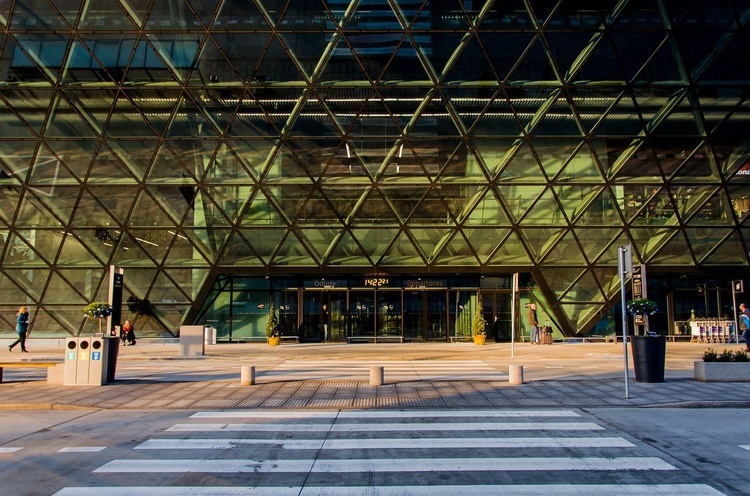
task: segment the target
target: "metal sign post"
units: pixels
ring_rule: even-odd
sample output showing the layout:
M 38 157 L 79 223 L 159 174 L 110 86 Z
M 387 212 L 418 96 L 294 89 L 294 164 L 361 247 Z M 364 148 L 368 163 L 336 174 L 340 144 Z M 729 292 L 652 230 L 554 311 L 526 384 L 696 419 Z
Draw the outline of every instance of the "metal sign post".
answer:
M 626 306 L 626 280 L 628 275 L 632 273 L 632 264 L 631 245 L 619 246 L 618 255 L 618 266 L 621 282 L 622 327 L 622 333 L 624 352 L 624 368 L 625 390 L 625 399 L 629 399 L 629 377 L 628 354 L 627 346 L 628 328 Z
M 517 328 L 516 310 L 518 305 L 518 296 L 519 274 L 514 272 L 512 280 L 512 295 L 511 318 L 512 325 L 511 334 L 511 357 L 514 357 L 514 345 Z

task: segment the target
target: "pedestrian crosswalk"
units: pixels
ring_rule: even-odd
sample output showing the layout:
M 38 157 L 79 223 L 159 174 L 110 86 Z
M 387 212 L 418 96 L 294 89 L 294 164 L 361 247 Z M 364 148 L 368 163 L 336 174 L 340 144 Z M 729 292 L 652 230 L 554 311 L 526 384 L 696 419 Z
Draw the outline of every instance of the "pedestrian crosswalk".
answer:
M 572 410 L 416 410 L 317 411 L 313 410 L 250 410 L 197 412 L 134 446 L 128 454 L 92 467 L 92 474 L 102 482 L 95 487 L 65 487 L 56 496 L 108 496 L 129 495 L 170 496 L 186 494 L 201 496 L 290 496 L 347 495 L 484 496 L 492 494 L 537 495 L 713 496 L 723 494 L 709 485 L 690 482 L 690 477 L 648 446 L 635 444 L 587 418 L 586 413 Z M 138 481 L 130 487 L 125 481 Z

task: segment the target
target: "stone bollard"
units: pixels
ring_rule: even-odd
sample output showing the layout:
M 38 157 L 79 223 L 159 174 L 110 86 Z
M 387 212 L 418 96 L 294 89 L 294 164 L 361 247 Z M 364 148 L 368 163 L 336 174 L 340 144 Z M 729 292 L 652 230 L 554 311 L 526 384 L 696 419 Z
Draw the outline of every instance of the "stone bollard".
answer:
M 384 366 L 371 366 L 370 371 L 370 379 L 369 386 L 382 386 L 384 383 Z
M 248 386 L 255 385 L 255 366 L 241 366 L 241 386 Z
M 514 385 L 519 385 L 524 383 L 523 374 L 523 365 L 509 365 L 509 384 Z

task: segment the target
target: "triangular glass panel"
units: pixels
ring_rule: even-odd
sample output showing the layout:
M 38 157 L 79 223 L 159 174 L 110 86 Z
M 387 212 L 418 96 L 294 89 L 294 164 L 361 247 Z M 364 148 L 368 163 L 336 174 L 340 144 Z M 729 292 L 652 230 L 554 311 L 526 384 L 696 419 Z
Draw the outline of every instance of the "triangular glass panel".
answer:
M 550 266 L 541 266 L 540 271 L 544 281 L 555 281 L 555 284 L 550 286 L 559 300 L 565 292 L 568 291 L 575 282 L 580 276 L 583 271 L 581 268 L 569 268 Z
M 290 57 L 285 48 L 276 36 L 272 36 L 263 55 L 254 77 L 259 82 L 283 81 L 288 83 L 293 82 L 303 82 L 307 80 Z
M 251 197 L 253 192 L 253 186 L 247 186 L 227 185 L 213 186 L 207 184 L 204 188 L 204 192 L 211 197 L 217 202 L 220 209 L 233 223 L 237 221 L 239 216 L 242 211 L 245 204 Z
M 667 225 L 676 226 L 678 223 L 678 216 L 675 210 L 675 205 L 668 193 L 666 187 L 654 192 L 656 188 L 652 187 L 647 189 L 642 190 L 643 196 L 639 196 L 640 190 L 634 189 L 637 193 L 628 198 L 625 213 L 629 218 L 631 224 L 635 226 L 658 225 Z M 643 201 L 643 205 L 640 209 L 638 206 Z M 630 208 L 632 204 L 635 208 Z
M 216 205 L 211 197 L 207 194 L 205 190 L 197 189 L 196 194 L 195 208 L 187 210 L 187 215 L 182 224 L 186 226 L 225 227 L 231 224 L 220 207 Z
M 339 218 L 336 213 L 331 207 L 327 200 L 317 188 L 313 188 L 311 195 L 304 204 L 303 208 L 299 212 L 296 223 L 300 225 L 307 224 L 317 224 L 324 223 L 328 224 L 332 223 L 339 224 Z
M 276 204 L 270 200 L 263 194 L 261 190 L 258 190 L 250 205 L 247 209 L 241 222 L 242 225 L 271 226 L 286 226 L 287 224 L 278 212 Z
M 508 185 L 502 184 L 497 186 L 500 197 L 502 201 L 506 206 L 512 220 L 518 222 L 524 215 L 537 199 L 545 190 L 545 186 L 541 185 Z M 559 210 L 556 205 L 554 209 Z
M 399 232 L 398 228 L 379 228 L 375 229 L 354 229 L 351 231 L 352 237 L 356 239 L 362 247 L 369 258 L 376 263 L 384 255 L 385 251 L 390 245 L 392 241 Z
M 144 190 L 139 195 L 135 206 L 128 222 L 128 226 L 147 227 L 175 227 L 175 222 L 169 218 L 149 194 Z
M 20 287 L 9 277 L 2 273 L 0 273 L 0 292 L 2 292 L 4 301 L 26 301 L 29 295 L 22 291 Z M 14 270 L 11 272 L 13 276 L 23 278 L 23 272 Z M 12 323 L 8 320 L 2 319 L 8 324 L 7 327 L 15 327 L 16 323 L 16 319 L 14 318 Z M 29 289 L 33 289 L 31 287 L 24 284 L 24 281 L 21 281 L 21 287 Z
M 6 91 L 2 96 L 2 100 L 0 100 L 0 109 L 2 109 L 5 121 L 3 124 L 3 135 L 8 138 L 35 138 L 41 134 L 46 113 L 36 110 L 43 107 L 48 108 L 53 93 L 41 90 L 37 90 L 34 94 L 34 105 L 28 105 L 28 97 L 19 91 Z M 14 78 L 11 72 L 6 78 Z M 35 107 L 39 105 L 34 111 L 28 107 Z M 4 63 L 1 58 L 0 63 Z
M 112 263 L 122 267 L 152 267 L 157 263 L 141 248 L 140 243 L 135 240 L 128 232 L 122 232 Z
M 151 301 L 158 302 L 183 303 L 189 303 L 190 299 L 182 290 L 180 285 L 174 283 L 164 272 L 160 271 L 159 272 L 152 287 L 147 296 Z
M 485 165 L 489 172 L 493 177 L 500 173 L 505 166 L 513 157 L 517 148 L 522 145 L 522 141 L 515 139 L 503 139 L 490 138 L 486 139 L 471 139 L 471 145 L 482 158 Z M 476 175 L 481 169 L 477 168 Z
M 312 156 L 315 148 L 309 140 L 311 135 L 316 137 L 316 141 L 320 137 L 332 137 L 339 138 L 342 132 L 335 121 L 329 115 L 327 109 L 322 106 L 320 101 L 316 98 L 307 98 L 306 102 L 303 106 L 299 116 L 295 119 L 287 133 L 287 137 L 298 143 L 297 149 L 303 149 Z
M 78 38 L 72 41 L 70 54 L 68 56 L 61 75 L 61 83 L 68 87 L 78 84 L 85 84 L 90 83 L 99 84 L 103 80 L 108 81 L 107 73 L 97 56 L 96 47 L 99 37 L 94 35 L 87 35 L 83 44 Z
M 504 182 L 512 182 L 520 180 L 527 181 L 533 181 L 543 183 L 547 181 L 534 155 L 525 141 L 523 145 L 518 149 L 496 180 Z
M 426 182 L 429 181 L 429 177 L 426 173 L 420 160 L 416 155 L 409 144 L 401 143 L 397 148 L 398 152 L 391 155 L 389 162 L 382 174 L 381 178 L 390 179 L 404 178 L 407 177 L 411 180 L 419 181 L 420 179 Z M 435 156 L 428 163 L 437 173 L 438 164 Z M 429 160 L 431 157 L 424 157 Z M 427 151 L 423 148 L 422 150 Z
M 740 105 L 727 115 L 711 134 L 717 136 L 745 137 L 748 131 L 747 122 L 750 111 L 747 98 Z M 726 110 L 722 110 L 722 115 L 726 114 Z M 722 146 L 717 143 L 713 145 L 717 147 Z
M 269 27 L 265 17 L 258 9 L 254 2 L 232 3 L 220 3 L 220 11 L 217 16 L 214 26 L 221 26 L 221 30 L 227 30 L 232 31 L 239 30 L 246 31 L 260 30 L 267 31 Z M 277 3 L 281 3 L 281 10 L 286 2 L 264 1 L 263 3 L 269 13 L 275 20 L 278 13 L 272 6 Z M 243 50 L 251 44 L 245 43 L 237 44 L 221 45 L 227 47 L 237 47 L 239 52 L 241 46 Z M 209 22 L 210 17 L 204 22 Z
M 497 81 L 493 68 L 490 64 L 485 53 L 476 36 L 473 36 L 468 39 L 464 38 L 458 48 L 462 51 L 453 55 L 446 73 L 443 74 L 443 80 L 449 83 L 461 81 Z M 498 46 L 495 51 L 502 52 L 505 47 L 501 50 Z M 504 67 L 506 73 L 511 68 Z M 509 35 L 504 33 L 505 36 L 513 36 Z
M 133 239 L 138 242 L 142 249 L 148 253 L 157 263 L 161 264 L 166 256 L 175 237 L 175 230 L 174 229 L 134 229 L 129 232 Z
M 435 130 L 435 114 L 446 114 L 445 101 L 438 92 L 431 93 L 425 88 L 405 87 L 396 83 L 395 87 L 380 87 L 367 98 L 366 108 L 357 110 L 361 115 L 356 116 L 360 119 L 364 118 L 367 114 L 379 114 L 382 107 L 383 115 L 387 115 L 389 120 L 383 123 L 382 131 L 376 131 L 381 135 L 389 135 L 394 137 L 394 142 L 403 142 L 401 137 L 405 135 L 428 135 Z M 420 122 L 417 118 L 423 114 L 431 114 L 432 117 Z M 368 133 L 368 129 L 360 126 L 361 133 Z
M 482 80 L 495 79 L 495 74 L 498 81 L 504 81 L 530 44 L 536 39 L 533 32 L 514 31 L 492 32 L 477 31 L 477 37 L 483 46 L 492 67 L 489 73 L 493 77 L 469 77 L 463 79 L 474 80 Z M 523 18 L 528 19 L 525 12 L 520 12 L 497 21 L 501 23 L 518 23 Z
M 135 185 L 137 181 L 130 171 L 109 148 L 102 146 L 94 159 L 88 176 L 86 180 L 88 184 L 108 184 Z M 139 171 L 139 177 L 142 177 L 142 172 Z
M 231 86 L 244 85 L 245 81 L 243 77 L 226 57 L 226 52 L 231 54 L 240 48 L 233 49 L 232 42 L 239 36 L 234 33 L 226 33 L 214 32 L 207 39 L 199 54 L 197 54 L 196 68 L 190 75 L 189 84 L 193 86 L 200 86 L 204 88 L 204 98 L 223 105 L 228 103 L 225 97 L 229 95 L 231 90 L 226 87 Z M 243 48 L 252 51 L 256 44 L 247 43 Z M 240 66 L 246 69 L 249 58 Z M 224 51 L 221 47 L 226 47 Z
M 567 230 L 563 228 L 556 228 L 538 229 L 524 229 L 520 230 L 520 234 L 531 253 L 536 263 L 540 262 L 542 258 L 546 256 L 548 252 L 554 248 L 557 242 L 562 236 L 566 234 Z
M 670 240 L 666 242 L 660 250 L 655 255 L 645 258 L 648 264 L 654 266 L 666 266 L 691 267 L 695 266 L 694 260 L 683 233 L 677 232 Z
M 702 134 L 699 130 L 695 119 L 700 119 L 697 110 L 693 108 L 688 98 L 683 98 L 680 102 L 672 107 L 669 114 L 663 118 L 652 132 L 653 135 L 658 136 L 680 137 L 685 136 L 698 136 Z
M 111 118 L 114 122 L 107 130 L 109 134 L 127 136 L 127 126 L 131 121 L 135 121 L 136 117 L 128 117 L 127 121 L 120 122 L 121 112 L 129 111 L 138 113 L 144 122 L 136 122 L 141 129 L 138 134 L 145 136 L 161 135 L 165 132 L 173 117 L 171 109 L 166 106 L 181 99 L 182 92 L 177 89 L 163 89 L 155 90 L 147 88 L 138 88 L 137 90 L 126 87 L 120 90 L 122 95 L 118 102 L 117 113 Z M 159 107 L 159 111 L 155 111 L 154 102 L 165 102 L 163 107 Z M 131 108 L 125 106 L 124 101 L 130 102 Z M 112 130 L 115 125 L 120 126 L 119 130 Z M 120 111 L 120 104 L 124 104 Z
M 638 35 L 634 36 L 632 28 L 628 28 L 620 31 L 616 31 L 612 33 L 612 38 L 619 56 L 625 74 L 626 80 L 630 81 L 636 76 L 656 50 L 665 44 L 665 32 L 638 31 Z M 646 18 L 650 21 L 655 21 L 660 25 L 659 15 L 657 14 L 652 17 Z
M 126 270 L 124 279 L 124 283 L 128 291 L 132 294 L 145 297 L 152 284 L 154 279 L 157 275 L 158 271 L 154 268 L 133 267 Z M 103 289 L 106 290 L 106 286 L 103 285 Z M 104 297 L 106 300 L 106 293 Z
M 81 295 L 57 274 L 53 272 L 46 287 L 43 298 L 45 305 L 51 305 L 63 303 L 70 304 L 76 304 L 84 306 L 88 303 L 85 298 Z
M 216 265 L 229 267 L 236 266 L 264 266 L 263 262 L 253 251 L 248 245 L 239 233 L 235 233 L 230 239 L 222 256 Z
M 315 255 L 316 261 L 322 265 L 332 245 L 340 235 L 340 229 L 336 228 L 304 228 L 299 230 L 299 235 L 307 248 Z
M 166 144 L 162 144 L 158 149 L 155 159 L 146 179 L 147 184 L 178 184 L 191 186 L 195 186 L 196 181 L 191 172 L 183 165 L 182 161 Z
M 590 203 L 602 193 L 602 186 L 588 185 L 561 184 L 553 186 L 556 196 L 562 207 L 566 217 L 572 222 L 577 222 L 584 211 L 590 208 Z M 598 210 L 599 215 L 602 215 L 603 208 L 600 202 Z M 597 220 L 597 212 L 594 210 L 594 220 Z M 608 213 L 612 213 L 611 206 Z
M 295 236 L 293 232 L 290 232 L 282 244 L 271 262 L 273 265 L 284 266 L 306 266 L 317 267 L 318 263 L 314 259 L 304 248 L 305 245 Z
M 593 32 L 583 31 L 566 31 L 561 32 L 551 31 L 545 33 L 545 36 L 558 69 L 564 80 L 568 81 L 572 78 L 574 74 L 573 70 L 577 69 L 581 61 L 588 56 L 588 51 L 591 45 L 596 43 L 597 39 Z
M 685 234 L 689 241 L 698 263 L 703 263 L 703 259 L 710 254 L 728 237 L 732 230 L 728 228 L 719 228 L 713 227 L 693 228 L 685 228 Z M 741 245 L 734 248 L 739 248 L 738 254 L 741 260 L 745 258 Z M 738 259 L 735 257 L 735 261 Z
M 344 220 L 349 218 L 363 193 L 366 189 L 366 185 L 359 183 L 348 183 L 344 184 L 337 182 L 324 182 L 320 184 L 322 193 L 328 200 L 332 206 L 334 213 Z
M 439 253 L 436 259 L 434 259 L 434 264 L 440 266 L 478 266 L 478 260 L 476 255 L 469 244 L 460 231 L 458 231 Z
M 57 267 L 81 267 L 102 268 L 104 259 L 98 259 L 91 252 L 87 250 L 78 238 L 82 233 L 78 232 L 81 234 L 69 233 L 65 237 L 64 242 L 56 263 Z M 87 236 L 91 234 L 91 231 L 86 231 Z
M 336 244 L 330 252 L 328 257 L 327 264 L 332 266 L 371 267 L 373 264 L 353 237 L 348 231 L 344 231 Z
M 43 267 L 50 265 L 56 254 L 61 238 L 45 231 L 34 229 L 20 229 L 16 232 L 11 234 L 3 264 L 4 266 L 15 267 Z M 49 245 L 55 245 L 55 250 L 49 250 Z
M 613 97 L 615 101 L 606 112 L 601 115 L 594 110 L 593 112 L 582 112 L 582 121 L 586 126 L 589 122 L 596 125 L 590 129 L 593 136 L 602 137 L 607 137 L 613 135 L 637 135 L 641 133 L 645 124 L 642 121 L 638 109 L 635 104 L 633 99 L 627 93 L 623 92 L 617 97 Z M 609 95 L 605 100 L 610 101 Z M 591 116 L 588 120 L 586 116 Z
M 486 228 L 466 228 L 462 230 L 467 239 L 469 244 L 479 259 L 481 264 L 487 263 L 497 247 L 507 234 L 508 229 Z
M 402 221 L 406 221 L 418 205 L 427 192 L 428 185 L 420 187 L 391 185 L 385 185 L 380 188 L 381 192 L 385 197 L 388 202 L 394 209 Z
M 579 273 L 580 276 L 561 299 L 567 302 L 580 302 L 603 301 L 603 295 L 599 287 L 598 282 L 591 271 L 586 270 L 581 274 Z
M 727 226 L 728 220 L 720 221 L 722 212 L 731 219 L 728 210 L 724 211 L 724 207 L 728 209 L 728 203 L 725 198 L 716 198 L 716 186 L 674 186 L 671 189 L 672 195 L 676 200 L 678 214 L 683 223 L 689 222 L 694 225 L 703 225 L 707 222 L 711 224 L 718 222 Z
M 41 299 L 41 293 L 47 283 L 50 273 L 49 268 L 36 268 L 26 267 L 22 270 L 10 270 L 5 274 L 8 278 L 3 285 L 3 290 L 8 290 L 8 293 L 3 292 L 3 296 L 8 302 L 11 295 L 17 295 L 16 301 L 27 302 L 30 295 L 35 301 Z
M 181 223 L 186 212 L 193 209 L 195 204 L 196 188 L 186 185 L 182 186 L 153 186 L 146 188 L 154 200 L 166 213 L 172 224 L 176 225 Z
M 673 40 L 676 40 L 681 58 L 685 71 L 691 79 L 696 80 L 702 75 L 705 61 L 714 58 L 717 48 L 723 45 L 722 41 L 726 35 L 724 29 L 720 30 L 710 29 L 698 32 L 694 30 L 686 29 L 674 29 Z
M 333 84 L 342 82 L 351 83 L 367 83 L 367 76 L 344 36 L 338 36 L 335 47 L 332 51 L 331 55 L 327 62 L 318 79 L 318 83 Z
M 27 227 L 31 228 L 40 227 L 57 227 L 63 225 L 61 221 L 56 218 L 37 198 L 30 194 L 26 194 L 21 203 L 15 221 L 16 227 Z
M 422 228 L 414 228 L 408 230 L 410 236 L 421 253 L 424 258 L 430 263 L 435 260 L 438 255 L 445 245 L 456 231 L 455 229 L 447 228 L 440 229 Z
M 289 51 L 291 56 L 302 69 L 308 79 L 312 79 L 315 74 L 315 70 L 319 65 L 322 54 L 326 53 L 327 47 L 331 40 L 331 34 L 323 31 L 317 32 L 313 31 L 307 32 L 302 31 L 300 27 L 306 24 L 319 23 L 324 25 L 324 21 L 318 17 L 314 18 L 308 18 L 295 25 L 293 33 L 279 33 L 279 37 L 283 45 L 285 45 Z
M 577 81 L 626 81 L 627 77 L 620 64 L 618 55 L 613 45 L 612 33 L 605 31 L 592 39 L 592 46 L 587 47 L 588 56 L 580 69 L 571 75 L 571 79 Z
M 578 227 L 573 230 L 582 248 L 585 256 L 587 260 L 592 262 L 598 259 L 602 252 L 607 249 L 612 241 L 622 233 L 622 227 L 608 227 L 582 228 Z
M 112 153 L 120 162 L 126 166 L 130 173 L 135 177 L 138 182 L 142 181 L 146 171 L 147 161 L 137 160 L 143 152 L 143 143 L 138 140 L 110 140 L 107 142 L 103 142 L 99 147 L 103 149 L 107 147 L 111 149 Z
M 94 269 L 61 269 L 57 271 L 63 278 L 81 294 L 87 303 L 94 301 L 94 295 L 96 288 L 95 281 L 92 281 L 92 277 L 93 273 L 102 273 L 100 268 Z
M 356 211 L 352 220 L 351 224 L 355 226 L 374 225 L 399 225 L 401 222 L 389 204 L 378 190 L 371 189 L 367 195 L 367 199 L 359 203 L 359 207 Z
M 305 207 L 308 200 L 312 193 L 314 188 L 313 184 L 307 185 L 292 185 L 275 188 L 272 192 L 274 197 L 270 198 L 273 202 L 280 209 L 284 217 L 291 223 L 295 221 Z
M 642 262 L 648 262 L 658 252 L 669 243 L 676 231 L 669 228 L 652 227 L 650 228 L 631 228 L 629 232 L 633 240 L 634 248 L 640 255 Z M 675 256 L 671 265 L 677 265 L 686 264 L 692 266 L 693 262 L 690 250 L 682 233 L 677 232 L 678 239 L 677 244 L 681 246 L 683 251 Z
M 86 254 L 77 250 L 72 254 L 65 251 L 61 254 L 61 258 L 69 258 L 78 266 L 79 263 L 85 266 L 101 266 L 109 260 L 119 239 L 120 231 L 115 229 L 109 229 L 105 227 L 91 229 L 71 229 L 70 234 L 80 243 L 84 245 L 94 255 L 88 260 L 82 260 Z
M 428 189 L 425 196 L 419 202 L 412 212 L 407 222 L 412 225 L 433 225 L 437 223 L 442 223 L 450 225 L 455 224 L 455 219 L 453 219 L 443 199 L 445 192 L 432 189 Z
M 27 34 L 15 33 L 13 37 L 21 49 L 14 49 L 12 59 L 13 75 L 17 81 L 22 81 L 26 83 L 46 83 L 54 85 L 58 78 L 60 69 L 63 63 L 63 58 L 68 46 L 68 40 L 60 35 L 56 35 L 49 33 L 42 33 Z M 35 22 L 36 18 L 31 20 Z
M 80 310 L 74 310 L 64 307 L 51 306 L 49 307 L 39 307 L 36 312 L 30 319 L 29 332 L 33 332 L 34 338 L 59 338 L 61 336 L 69 336 L 76 331 L 72 331 L 79 326 L 83 315 Z M 97 332 L 98 326 L 93 325 L 87 329 L 87 332 Z
M 668 38 L 654 54 L 649 59 L 643 68 L 634 76 L 629 78 L 635 83 L 659 81 L 682 81 L 681 72 L 679 68 L 682 64 L 675 59 L 675 51 L 674 42 L 672 38 Z
M 544 259 L 544 264 L 555 266 L 585 265 L 586 261 L 576 240 L 572 233 L 569 230 L 557 243 L 554 249 L 548 251 Z
M 744 247 L 738 233 L 732 233 L 712 252 L 700 261 L 701 265 L 713 265 L 724 266 L 728 265 L 743 266 L 747 266 L 747 261 L 744 252 Z
M 376 265 L 391 266 L 406 266 L 423 267 L 425 263 L 418 251 L 414 246 L 406 233 L 402 231 L 393 242 L 380 260 L 376 262 Z
M 275 153 L 276 145 L 274 141 L 266 139 L 256 140 L 246 139 L 248 140 L 232 140 L 225 142 L 225 146 L 231 148 L 234 152 L 235 157 L 241 161 L 254 177 L 259 177 L 262 171 L 265 170 L 268 159 Z
M 120 224 L 108 212 L 101 204 L 96 201 L 95 197 L 89 194 L 87 190 L 83 190 L 74 212 L 72 225 L 76 227 L 98 227 L 102 226 L 115 227 Z M 117 202 L 118 198 L 115 194 L 112 201 L 108 201 L 105 206 L 117 209 L 116 214 L 127 216 L 127 211 L 123 210 L 129 210 L 130 204 L 124 209 Z M 96 193 L 103 195 L 103 198 L 107 198 L 107 193 L 113 193 L 112 190 L 106 187 L 99 187 L 95 189 Z M 132 198 L 129 202 L 128 203 L 132 202 Z
M 488 264 L 491 266 L 508 266 L 512 267 L 516 266 L 531 265 L 533 262 L 523 243 L 522 243 L 514 232 L 510 231 L 507 237 L 494 254 Z
M 265 261 L 269 261 L 277 249 L 287 233 L 286 229 L 270 229 L 254 228 L 252 229 L 240 229 L 244 237 L 245 237 L 255 253 Z
M 300 162 L 296 155 L 285 145 L 281 145 L 275 160 L 268 168 L 265 172 L 266 179 L 275 178 L 273 179 L 282 178 L 286 179 L 293 178 L 301 178 L 301 183 L 307 184 L 312 182 L 310 174 Z
M 558 225 L 562 222 L 567 222 L 559 206 L 551 189 L 547 189 L 535 202 L 529 209 L 520 222 L 522 226 L 539 225 Z M 523 187 L 525 190 L 530 187 Z M 535 187 L 532 191 L 536 190 Z
M 595 187 L 585 193 L 585 197 L 579 206 L 574 207 L 570 217 L 577 225 L 582 226 L 594 225 L 601 226 L 612 226 L 621 224 L 621 218 L 618 214 L 620 211 L 617 200 L 607 188 L 603 190 L 599 187 Z M 567 198 L 563 203 L 566 209 L 568 207 Z M 591 195 L 600 192 L 592 201 Z
M 484 169 L 464 140 L 452 139 L 447 137 L 434 147 L 422 141 L 410 142 L 416 155 L 429 175 L 433 178 L 440 173 L 440 182 L 455 181 L 458 177 L 460 180 L 486 182 Z
M 621 292 L 620 276 L 617 267 L 595 267 L 591 269 L 603 289 L 606 299 L 610 299 Z
M 175 237 L 171 245 L 165 261 L 165 266 L 172 267 L 204 267 L 209 265 L 204 256 L 204 250 L 199 249 L 197 245 L 202 247 L 202 243 L 193 244 L 188 236 L 196 236 L 196 233 L 192 231 L 188 232 L 172 230 L 166 230 L 170 234 L 174 233 Z
M 605 250 L 601 251 L 601 255 L 594 261 L 598 266 L 617 265 L 619 258 L 619 247 L 628 244 L 633 244 L 628 236 L 623 231 L 615 240 L 611 241 L 609 245 Z M 633 263 L 641 263 L 642 259 L 638 251 L 637 246 L 635 246 L 633 253 Z M 588 252 L 584 244 L 584 251 Z M 595 253 L 595 251 L 591 249 L 591 254 Z M 602 247 L 606 246 L 606 241 L 605 243 Z
M 739 223 L 744 223 L 750 213 L 750 186 L 729 186 L 728 191 L 736 218 Z
M 66 100 L 59 96 L 50 108 L 50 114 L 44 132 L 47 137 L 66 138 L 73 136 L 79 139 L 84 138 L 96 138 L 96 133 L 73 107 L 70 106 Z
M 226 144 L 221 144 L 219 150 L 210 163 L 204 181 L 207 184 L 245 184 L 252 183 L 252 179 L 236 155 L 228 148 Z
M 492 189 L 487 189 L 481 199 L 474 205 L 471 203 L 467 203 L 467 207 L 471 206 L 475 206 L 468 214 L 464 211 L 457 219 L 467 225 L 480 226 L 506 226 L 510 227 L 512 223 L 508 218 L 504 210 L 498 201 Z
M 681 139 L 673 137 L 667 138 L 652 138 L 655 148 L 662 150 L 667 153 L 662 153 L 658 155 L 659 163 L 666 177 L 671 177 L 673 182 L 679 176 L 685 176 L 681 182 L 685 181 L 689 174 L 690 182 L 694 182 L 700 178 L 704 178 L 709 179 L 712 172 L 711 162 L 703 154 L 703 146 L 701 146 L 701 140 L 688 138 Z M 683 166 L 684 163 L 687 168 L 686 171 L 675 175 L 675 171 Z
M 636 151 L 627 150 L 621 157 L 628 157 L 623 165 L 617 170 L 613 178 L 615 182 L 620 183 L 645 184 L 651 184 L 655 181 L 661 182 L 661 171 L 658 167 L 658 162 L 654 153 L 650 147 L 644 146 Z
M 588 147 L 578 139 L 561 139 L 539 140 L 534 143 L 534 149 L 545 173 L 551 178 L 556 176 L 556 181 L 574 182 L 579 181 L 591 182 L 592 179 L 602 179 L 598 172 L 598 167 L 591 155 Z M 559 172 L 564 168 L 564 173 Z
M 446 181 L 442 183 L 440 191 L 448 207 L 448 213 L 451 218 L 461 223 L 468 215 L 472 206 L 483 197 L 486 192 L 486 187 L 475 184 L 452 184 Z
M 703 145 L 696 148 L 692 154 L 680 165 L 679 169 L 671 178 L 672 182 L 677 183 L 719 183 L 721 175 L 713 158 L 713 154 L 708 146 Z M 675 156 L 682 159 L 682 151 Z
M 523 58 L 519 60 L 507 79 L 508 82 L 517 83 L 532 81 L 559 81 L 560 79 L 551 64 L 547 55 L 547 49 L 542 39 L 537 38 L 527 50 Z
M 230 229 L 215 228 L 193 229 L 183 228 L 180 232 L 190 239 L 190 240 L 203 254 L 209 261 L 214 262 L 218 259 L 218 255 L 223 249 L 225 243 L 231 233 Z
M 45 143 L 51 151 L 50 155 L 56 157 L 63 162 L 66 168 L 79 178 L 84 178 L 89 169 L 93 155 L 96 149 L 96 141 L 72 140 L 68 140 L 58 141 L 52 140 Z
M 176 158 L 188 171 L 190 176 L 200 180 L 204 175 L 209 162 L 207 157 L 212 156 L 217 148 L 223 143 L 219 140 L 202 140 L 198 142 L 194 141 L 176 140 L 165 140 L 165 145 L 169 147 Z M 158 164 L 162 167 L 169 167 L 168 163 L 169 157 L 165 151 L 163 155 L 165 162 Z
M 717 226 L 727 226 L 734 225 L 734 219 L 732 213 L 733 209 L 726 194 L 723 190 L 719 190 L 700 206 L 696 214 L 688 222 L 688 226 L 707 225 L 714 227 Z M 704 188 L 696 187 L 698 194 Z

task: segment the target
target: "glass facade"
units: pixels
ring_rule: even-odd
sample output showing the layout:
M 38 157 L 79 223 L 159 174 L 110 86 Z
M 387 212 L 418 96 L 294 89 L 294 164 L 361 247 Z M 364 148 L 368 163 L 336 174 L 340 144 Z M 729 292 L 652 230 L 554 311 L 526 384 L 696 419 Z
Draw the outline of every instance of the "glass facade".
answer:
M 11 332 L 17 307 L 30 306 L 32 336 L 60 336 L 84 330 L 83 305 L 106 298 L 109 265 L 125 269 L 125 296 L 151 303 L 139 322 L 140 335 L 173 335 L 181 324 L 212 317 L 231 320 L 239 293 L 256 314 L 271 290 L 276 305 L 293 307 L 296 326 L 321 303 L 283 288 L 284 278 L 429 276 L 435 278 L 527 275 L 525 287 L 564 333 L 589 332 L 619 301 L 617 246 L 632 244 L 634 263 L 646 265 L 650 279 L 688 273 L 723 279 L 747 272 L 750 237 L 750 103 L 750 3 L 746 0 L 444 0 L 216 0 L 31 0 L 0 0 L 0 283 L 2 332 Z M 382 291 L 367 296 L 371 309 L 390 309 L 376 326 L 427 339 L 447 336 L 455 296 L 447 288 L 442 297 L 424 293 L 419 301 Z M 334 311 L 349 317 L 359 312 L 350 287 Z M 241 276 L 248 289 L 221 294 L 228 276 Z M 206 306 L 224 297 L 225 305 Z

